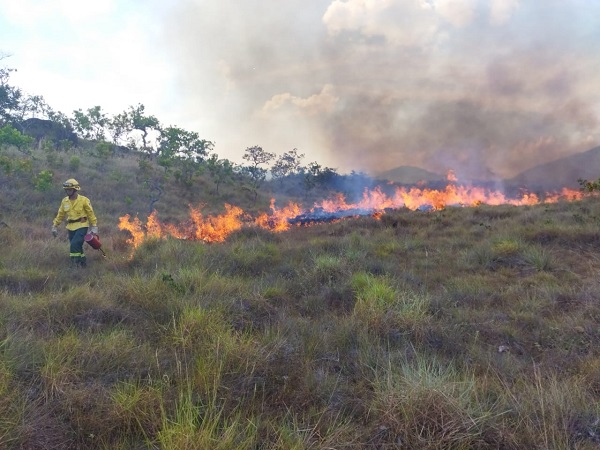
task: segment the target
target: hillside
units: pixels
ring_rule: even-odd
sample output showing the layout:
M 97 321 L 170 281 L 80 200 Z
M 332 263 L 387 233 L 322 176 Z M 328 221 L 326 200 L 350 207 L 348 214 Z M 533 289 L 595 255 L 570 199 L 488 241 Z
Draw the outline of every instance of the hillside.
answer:
M 441 175 L 413 166 L 401 166 L 386 171 L 380 172 L 376 174 L 377 178 L 390 180 L 402 184 L 416 184 L 425 181 L 425 182 L 432 181 L 446 181 L 446 175 Z
M 1 172 L 0 287 L 0 449 L 88 450 L 165 449 L 348 449 L 564 449 L 593 450 L 600 445 L 600 243 L 598 228 L 600 205 L 597 198 L 530 206 L 499 205 L 422 211 L 400 208 L 276 231 L 277 214 L 266 216 L 262 223 L 250 219 L 270 210 L 271 186 L 262 188 L 256 198 L 240 185 L 226 183 L 217 194 L 214 179 L 204 172 L 188 185 L 141 155 L 106 155 L 91 143 L 65 151 L 41 147 L 11 154 L 12 170 Z M 100 238 L 107 256 L 86 246 L 88 268 L 69 268 L 69 249 L 64 230 L 53 240 L 49 228 L 62 194 L 61 181 L 76 176 L 99 216 Z M 244 208 L 239 222 L 215 220 L 225 210 L 224 202 Z M 327 193 L 316 188 L 296 199 L 294 186 L 281 187 L 289 200 L 309 201 Z M 149 207 L 158 194 L 151 180 L 161 180 L 157 220 L 147 228 Z M 168 232 L 169 224 L 186 223 L 184 238 Z M 126 222 L 139 236 L 118 227 L 125 213 L 133 216 Z M 223 232 L 224 240 L 208 242 L 207 233 Z M 190 223 L 190 204 L 204 208 Z M 48 187 L 39 173 L 51 169 L 53 174 Z
M 488 184 L 503 185 L 507 191 L 516 192 L 520 189 L 525 188 L 531 191 L 538 191 L 547 192 L 559 190 L 563 188 L 576 189 L 581 188 L 578 182 L 580 178 L 594 181 L 600 178 L 600 147 L 596 147 L 587 151 L 566 157 L 528 169 L 511 178 L 490 183 L 480 183 L 484 185 Z M 446 180 L 446 176 L 433 173 L 413 166 L 401 166 L 376 174 L 379 178 L 386 179 L 403 184 L 415 184 L 421 181 L 437 184 Z
M 590 181 L 594 181 L 600 178 L 600 147 L 596 147 L 587 151 L 544 164 L 538 166 L 523 172 L 505 182 L 510 185 L 529 186 L 531 189 L 550 190 L 558 189 L 562 187 L 566 187 L 575 189 L 579 187 L 578 178 L 586 179 Z

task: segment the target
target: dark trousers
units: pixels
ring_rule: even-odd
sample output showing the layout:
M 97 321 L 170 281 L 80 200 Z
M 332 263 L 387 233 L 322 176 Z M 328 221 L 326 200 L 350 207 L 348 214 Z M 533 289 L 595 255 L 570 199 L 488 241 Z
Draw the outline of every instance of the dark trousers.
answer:
M 83 227 L 76 230 L 68 230 L 68 236 L 70 243 L 70 257 L 83 257 L 84 253 L 83 248 L 84 238 L 87 233 L 88 227 Z

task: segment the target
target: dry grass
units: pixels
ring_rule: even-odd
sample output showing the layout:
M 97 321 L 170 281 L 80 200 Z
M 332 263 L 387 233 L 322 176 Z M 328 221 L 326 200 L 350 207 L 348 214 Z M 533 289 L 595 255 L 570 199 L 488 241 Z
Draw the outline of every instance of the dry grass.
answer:
M 550 205 L 458 208 L 434 212 L 392 211 L 378 220 L 368 217 L 293 229 L 280 234 L 245 226 L 220 245 L 174 239 L 149 240 L 133 252 L 116 226 L 118 215 L 143 213 L 148 194 L 127 181 L 138 170 L 136 161 L 110 161 L 103 169 L 82 158 L 83 175 L 101 220 L 101 238 L 109 256 L 88 250 L 88 270 L 69 271 L 64 238 L 49 239 L 48 225 L 61 192 L 45 197 L 34 192 L 29 205 L 19 203 L 19 180 L 6 193 L 12 215 L 27 225 L 0 229 L 0 449 L 119 449 L 142 448 L 381 449 L 596 449 L 600 444 L 600 241 L 598 230 L 600 206 L 596 199 Z M 159 203 L 162 218 L 174 221 L 187 217 L 188 204 L 211 197 L 201 192 L 169 190 Z M 219 203 L 206 206 L 218 211 L 224 200 L 236 204 L 235 189 L 226 186 Z M 66 159 L 56 162 L 56 177 L 67 178 Z M 256 206 L 240 205 L 266 210 L 269 201 L 261 196 Z

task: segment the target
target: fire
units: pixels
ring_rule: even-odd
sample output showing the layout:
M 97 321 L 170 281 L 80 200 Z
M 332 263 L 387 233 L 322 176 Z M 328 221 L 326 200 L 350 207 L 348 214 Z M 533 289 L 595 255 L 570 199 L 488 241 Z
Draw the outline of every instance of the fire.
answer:
M 190 220 L 180 225 L 166 224 L 161 224 L 157 216 L 157 212 L 153 211 L 148 217 L 145 227 L 137 217 L 131 219 L 130 215 L 125 215 L 119 219 L 118 228 L 129 232 L 133 236 L 126 242 L 137 248 L 145 239 L 154 238 L 165 238 L 169 236 L 180 239 L 200 240 L 209 243 L 223 242 L 233 232 L 242 228 L 242 218 L 244 213 L 241 208 L 225 204 L 226 212 L 220 215 L 204 217 L 198 208 L 190 207 Z
M 270 208 L 272 212 L 271 215 L 265 213 L 256 218 L 255 223 L 257 226 L 277 232 L 285 231 L 290 228 L 291 224 L 289 223 L 289 219 L 300 215 L 302 211 L 300 205 L 291 202 L 284 208 L 280 210 L 276 209 L 275 204 L 275 199 L 271 199 Z
M 226 204 L 224 213 L 216 216 L 204 216 L 201 212 L 201 207 L 195 208 L 190 205 L 190 219 L 181 225 L 163 224 L 159 221 L 156 210 L 150 214 L 145 225 L 136 217 L 132 219 L 129 214 L 121 217 L 118 225 L 119 229 L 128 231 L 132 237 L 126 241 L 135 248 L 148 238 L 165 238 L 169 236 L 180 239 L 198 240 L 208 243 L 224 242 L 230 234 L 245 226 L 255 226 L 275 232 L 287 231 L 293 224 L 302 225 L 315 222 L 336 221 L 346 217 L 370 215 L 378 219 L 388 209 L 407 208 L 411 210 L 440 210 L 450 206 L 458 206 L 471 207 L 483 204 L 492 205 L 508 204 L 517 206 L 580 200 L 586 195 L 580 191 L 564 188 L 559 192 L 546 194 L 541 198 L 533 193 L 523 193 L 520 198 L 508 198 L 504 193 L 475 186 L 455 184 L 456 178 L 453 172 L 448 172 L 449 184 L 443 189 L 432 189 L 424 187 L 398 187 L 390 194 L 386 194 L 381 187 L 364 191 L 360 200 L 355 203 L 348 202 L 343 194 L 337 194 L 330 198 L 314 204 L 313 209 L 305 210 L 298 204 L 291 202 L 279 210 L 275 205 L 275 199 L 271 199 L 270 213 L 264 213 L 253 220 L 247 217 L 242 208 Z
M 129 214 L 127 214 L 119 218 L 118 229 L 128 231 L 132 237 L 125 242 L 132 245 L 135 248 L 139 246 L 145 239 L 147 234 L 141 222 L 137 216 L 130 221 L 131 218 Z M 156 211 L 153 211 L 148 218 L 148 223 L 150 223 L 152 217 L 156 215 Z

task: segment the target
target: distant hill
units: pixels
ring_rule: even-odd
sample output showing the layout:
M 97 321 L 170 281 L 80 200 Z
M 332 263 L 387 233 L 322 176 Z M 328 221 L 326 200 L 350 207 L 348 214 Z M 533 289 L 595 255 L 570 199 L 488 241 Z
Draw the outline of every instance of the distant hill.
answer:
M 507 186 L 526 186 L 530 189 L 535 190 L 539 189 L 548 191 L 559 189 L 565 187 L 576 189 L 580 187 L 577 180 L 581 178 L 593 181 L 600 178 L 600 145 L 587 151 L 543 164 L 527 170 L 510 179 L 505 180 Z
M 375 174 L 376 177 L 380 179 L 384 179 L 403 184 L 414 184 L 423 181 L 437 181 L 444 180 L 446 176 L 435 173 L 413 166 L 401 166 L 393 169 Z
M 587 151 L 566 157 L 528 169 L 511 178 L 503 180 L 502 184 L 508 190 L 516 190 L 526 186 L 529 190 L 554 191 L 565 187 L 573 189 L 580 189 L 578 179 L 582 178 L 590 181 L 594 181 L 600 178 L 600 145 Z M 445 182 L 446 176 L 438 174 L 413 166 L 402 166 L 375 174 L 378 179 L 384 179 L 403 184 L 414 184 L 420 181 L 433 182 Z

